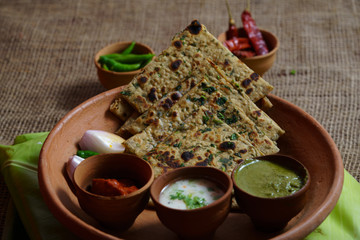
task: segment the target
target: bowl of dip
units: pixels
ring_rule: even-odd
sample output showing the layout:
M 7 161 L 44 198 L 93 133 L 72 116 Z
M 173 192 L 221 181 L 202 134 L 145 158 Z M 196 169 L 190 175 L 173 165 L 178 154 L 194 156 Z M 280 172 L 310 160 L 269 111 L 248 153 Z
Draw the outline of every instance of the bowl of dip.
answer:
M 220 170 L 210 167 L 184 167 L 173 170 L 162 175 L 155 180 L 150 189 L 151 198 L 154 203 L 157 215 L 162 223 L 169 229 L 178 235 L 181 239 L 212 239 L 216 230 L 225 220 L 230 210 L 231 202 L 231 194 L 233 186 L 230 176 Z
M 298 214 L 304 208 L 306 201 L 306 197 L 310 184 L 310 176 L 308 171 L 305 166 L 298 161 L 291 157 L 283 155 L 276 154 L 274 155 L 268 155 L 245 160 L 236 167 L 232 173 L 232 179 L 234 186 L 236 201 L 243 210 L 251 219 L 257 229 L 264 231 L 278 231 L 284 228 L 290 220 Z
M 151 166 L 145 161 L 133 155 L 122 153 L 108 153 L 89 157 L 82 161 L 76 168 L 74 172 L 74 184 L 76 192 L 76 196 L 81 207 L 86 213 L 98 221 L 102 226 L 119 231 L 124 231 L 131 227 L 138 216 L 145 208 L 148 203 L 150 197 L 149 192 L 150 187 L 154 179 L 154 174 Z

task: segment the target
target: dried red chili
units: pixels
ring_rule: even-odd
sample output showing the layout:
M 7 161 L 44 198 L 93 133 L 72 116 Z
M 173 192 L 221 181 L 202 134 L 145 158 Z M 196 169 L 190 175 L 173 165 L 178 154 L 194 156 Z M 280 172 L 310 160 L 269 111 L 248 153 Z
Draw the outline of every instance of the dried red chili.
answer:
M 233 54 L 237 56 L 239 58 L 247 58 L 255 56 L 255 52 L 252 50 L 236 50 L 232 52 L 234 53 Z
M 247 49 L 247 48 L 251 48 L 251 46 L 248 38 L 236 37 L 238 38 L 235 38 L 228 40 L 225 41 L 224 44 L 231 52 L 238 50 Z
M 134 182 L 129 179 L 112 179 L 96 178 L 92 180 L 92 186 L 91 191 L 92 193 L 104 196 L 118 196 L 130 194 L 130 193 L 135 191 L 138 190 Z
M 241 16 L 243 26 L 248 36 L 255 51 L 257 55 L 263 55 L 269 52 L 266 44 L 260 31 L 256 25 L 255 21 L 252 17 L 249 11 L 245 10 L 244 10 Z

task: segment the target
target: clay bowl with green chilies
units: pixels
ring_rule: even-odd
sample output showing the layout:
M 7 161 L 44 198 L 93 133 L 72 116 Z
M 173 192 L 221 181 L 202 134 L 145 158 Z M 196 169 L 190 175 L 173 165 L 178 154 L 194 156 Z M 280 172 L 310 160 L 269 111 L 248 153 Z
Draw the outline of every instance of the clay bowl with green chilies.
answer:
M 111 44 L 105 47 L 95 54 L 94 62 L 97 69 L 97 73 L 100 83 L 107 89 L 111 89 L 128 84 L 134 77 L 136 75 L 142 71 L 142 68 L 146 66 L 153 58 L 155 53 L 150 47 L 144 44 L 138 42 L 132 41 L 134 42 L 119 42 Z

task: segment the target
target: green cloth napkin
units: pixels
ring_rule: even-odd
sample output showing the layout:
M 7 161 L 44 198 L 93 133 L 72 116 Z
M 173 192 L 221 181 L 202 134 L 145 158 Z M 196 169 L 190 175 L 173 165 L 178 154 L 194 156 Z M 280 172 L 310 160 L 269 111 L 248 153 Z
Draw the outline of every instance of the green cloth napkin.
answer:
M 5 181 L 19 216 L 30 239 L 76 239 L 75 236 L 57 221 L 48 209 L 41 196 L 38 183 L 37 170 L 39 153 L 48 133 L 38 133 L 26 134 L 16 137 L 12 146 L 0 145 L 0 156 L 1 172 Z M 7 236 L 3 236 L 3 239 L 25 239 L 18 236 L 18 229 L 14 229 L 10 231 L 6 229 Z
M 345 240 L 360 239 L 360 183 L 358 182 L 345 170 L 344 173 L 344 182 L 342 192 L 338 201 L 334 209 L 321 225 L 305 238 L 307 240 Z
M 30 239 L 76 239 L 76 237 L 61 225 L 53 216 L 45 204 L 40 194 L 37 175 L 37 170 L 38 158 L 42 145 L 48 135 L 47 131 L 42 133 L 33 133 L 21 135 L 16 137 L 12 146 L 0 145 L 0 156 L 1 172 L 7 185 L 20 219 Z M 360 239 L 360 184 L 345 170 L 344 185 L 340 198 L 334 209 L 321 225 L 314 231 L 304 239 L 309 240 L 354 239 Z M 3 236 L 3 239 L 18 239 L 19 230 L 15 229 L 8 231 L 7 236 Z M 15 226 L 19 227 L 19 223 Z

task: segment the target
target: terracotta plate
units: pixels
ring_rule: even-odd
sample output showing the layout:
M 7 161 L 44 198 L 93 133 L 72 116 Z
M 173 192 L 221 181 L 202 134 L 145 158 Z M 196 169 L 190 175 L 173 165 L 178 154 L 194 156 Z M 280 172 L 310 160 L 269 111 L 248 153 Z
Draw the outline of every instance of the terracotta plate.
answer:
M 98 129 L 110 131 L 118 130 L 120 123 L 108 110 L 111 102 L 117 97 L 120 87 L 95 96 L 77 107 L 67 114 L 53 129 L 45 142 L 40 155 L 39 170 L 39 182 L 41 191 L 46 203 L 51 211 L 59 221 L 78 236 L 85 239 L 144 239 L 150 236 L 154 239 L 177 239 L 176 235 L 167 229 L 161 224 L 154 211 L 150 209 L 145 210 L 138 218 L 133 226 L 125 233 L 110 232 L 100 226 L 80 208 L 76 198 L 65 174 L 65 164 L 69 157 L 76 153 L 78 142 L 85 131 L 89 129 Z M 241 236 L 245 239 L 302 239 L 316 228 L 328 215 L 334 207 L 340 195 L 343 182 L 343 163 L 338 150 L 330 136 L 318 122 L 298 107 L 274 95 L 269 95 L 270 99 L 274 105 L 269 114 L 280 126 L 286 130 L 286 134 L 279 139 L 278 144 L 283 154 L 288 154 L 298 159 L 309 169 L 312 180 L 308 201 L 303 211 L 290 221 L 287 227 L 281 232 L 269 234 L 261 233 L 255 230 L 250 220 L 245 214 L 232 212 L 216 232 L 215 239 L 228 239 L 232 237 Z

